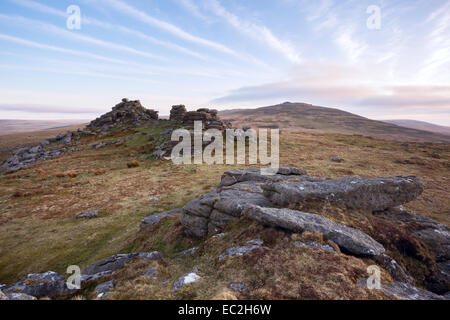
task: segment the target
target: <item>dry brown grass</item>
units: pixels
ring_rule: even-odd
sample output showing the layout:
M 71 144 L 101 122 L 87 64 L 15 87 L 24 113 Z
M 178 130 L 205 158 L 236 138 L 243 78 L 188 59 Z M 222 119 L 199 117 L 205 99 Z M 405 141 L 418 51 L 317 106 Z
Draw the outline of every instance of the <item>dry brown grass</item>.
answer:
M 351 298 L 370 299 L 383 297 L 355 287 L 356 278 L 364 273 L 369 262 L 339 254 L 326 255 L 320 251 L 291 246 L 293 239 L 271 229 L 267 230 L 242 220 L 230 227 L 229 234 L 223 238 L 209 240 L 205 243 L 184 237 L 182 228 L 176 218 L 167 219 L 154 228 L 138 233 L 140 220 L 149 213 L 180 207 L 217 184 L 223 171 L 249 166 L 197 166 L 194 173 L 189 165 L 177 166 L 168 161 L 141 161 L 140 166 L 130 171 L 126 164 L 135 160 L 137 152 L 131 147 L 121 145 L 69 154 L 34 165 L 26 169 L 0 176 L 0 283 L 9 283 L 19 279 L 27 273 L 54 270 L 64 274 L 68 265 L 75 264 L 83 266 L 116 253 L 157 250 L 163 252 L 168 259 L 157 263 L 158 280 L 144 279 L 138 275 L 147 265 L 137 268 L 134 264 L 117 275 L 118 291 L 109 298 L 155 299 L 180 298 L 215 298 L 226 292 L 229 282 L 244 282 L 254 289 L 247 295 L 237 294 L 238 298 L 281 298 L 285 299 Z M 425 182 L 425 193 L 416 200 L 406 205 L 406 208 L 449 225 L 450 191 L 450 151 L 448 145 L 411 143 L 407 148 L 394 142 L 333 134 L 316 134 L 284 131 L 281 136 L 281 164 L 295 166 L 306 170 L 313 176 L 338 178 L 348 174 L 372 177 L 379 176 L 416 175 Z M 261 237 L 266 243 L 264 249 L 244 257 L 230 259 L 218 265 L 217 258 L 227 247 L 240 245 L 255 237 Z M 195 267 L 200 268 L 202 280 L 173 295 L 171 286 L 178 277 Z M 101 217 L 82 221 L 74 218 L 77 214 L 89 210 L 101 210 Z M 176 260 L 178 253 L 198 245 L 202 246 L 193 258 Z M 346 218 L 339 212 L 329 212 L 330 217 L 337 220 Z M 328 243 L 316 235 L 303 234 L 317 241 Z M 331 162 L 332 157 L 341 157 L 346 160 L 342 163 Z M 76 172 L 78 176 L 71 178 L 64 174 L 71 171 Z M 88 138 L 80 146 L 88 145 L 95 140 Z M 101 168 L 102 173 L 97 175 L 92 168 Z M 160 197 L 160 202 L 150 203 L 150 199 Z M 432 152 L 439 153 L 440 159 L 431 157 Z M 63 177 L 57 178 L 55 173 L 64 173 Z

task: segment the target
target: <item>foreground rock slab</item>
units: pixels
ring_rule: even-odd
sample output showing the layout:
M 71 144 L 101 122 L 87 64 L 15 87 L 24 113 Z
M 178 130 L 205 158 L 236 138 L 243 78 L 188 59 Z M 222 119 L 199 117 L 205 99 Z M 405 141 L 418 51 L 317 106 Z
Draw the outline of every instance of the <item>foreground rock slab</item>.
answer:
M 264 193 L 274 204 L 286 207 L 292 205 L 296 205 L 310 201 L 323 201 L 345 206 L 352 208 L 369 209 L 375 211 L 379 211 L 398 206 L 416 199 L 423 191 L 423 184 L 418 178 L 414 177 L 367 178 L 355 177 L 345 177 L 340 179 L 322 179 L 318 181 L 282 182 L 271 182 L 267 183 L 262 186 Z
M 213 235 L 221 232 L 227 225 L 241 216 L 244 209 L 252 205 L 267 207 L 273 206 L 263 193 L 262 184 L 268 181 L 276 181 L 297 180 L 307 172 L 291 167 L 283 167 L 279 169 L 278 174 L 271 176 L 261 174 L 260 169 L 236 170 L 225 172 L 222 177 L 219 187 L 212 191 L 188 203 L 182 210 L 180 221 L 185 228 L 188 235 L 202 238 L 208 235 Z
M 329 239 L 335 242 L 341 248 L 355 255 L 365 255 L 374 256 L 382 254 L 385 250 L 383 246 L 366 234 L 360 231 L 335 222 L 329 219 L 319 215 L 287 209 L 268 208 L 256 206 L 252 206 L 244 211 L 244 215 L 260 223 L 276 227 L 280 227 L 295 232 L 301 233 L 305 231 L 315 232 L 316 231 L 323 233 Z

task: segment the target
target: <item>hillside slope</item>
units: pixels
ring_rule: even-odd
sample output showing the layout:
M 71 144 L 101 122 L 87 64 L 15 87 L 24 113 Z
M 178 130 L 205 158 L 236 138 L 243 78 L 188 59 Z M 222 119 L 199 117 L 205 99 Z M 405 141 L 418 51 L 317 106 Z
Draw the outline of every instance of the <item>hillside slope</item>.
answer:
M 286 102 L 282 104 L 254 109 L 240 109 L 221 112 L 221 117 L 232 122 L 233 126 L 240 127 L 246 125 L 250 125 L 254 127 L 277 127 L 285 129 L 295 129 L 306 131 L 329 133 L 357 134 L 392 140 L 426 142 L 450 143 L 450 136 L 426 131 L 402 127 L 385 122 L 372 120 L 347 112 L 338 109 L 314 106 L 310 104 Z
M 404 119 L 406 120 L 383 120 L 383 122 L 385 122 L 393 124 L 404 127 L 420 130 L 430 131 L 433 132 L 448 135 L 450 136 L 450 127 L 437 125 L 423 121 L 411 120 Z

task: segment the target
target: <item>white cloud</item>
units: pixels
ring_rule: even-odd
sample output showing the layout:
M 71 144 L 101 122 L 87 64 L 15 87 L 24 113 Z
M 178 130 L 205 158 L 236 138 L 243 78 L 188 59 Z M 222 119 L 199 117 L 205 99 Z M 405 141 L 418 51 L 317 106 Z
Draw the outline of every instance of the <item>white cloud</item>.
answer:
M 18 5 L 24 6 L 37 11 L 62 17 L 67 17 L 67 16 L 66 12 L 52 8 L 50 7 L 34 1 L 28 0 L 8 0 Z
M 229 24 L 240 32 L 257 40 L 262 41 L 269 47 L 280 53 L 291 62 L 296 63 L 300 63 L 301 61 L 300 52 L 289 42 L 281 40 L 275 36 L 271 30 L 265 26 L 252 23 L 242 20 L 236 15 L 230 12 L 225 8 L 216 0 L 208 0 L 206 5 L 213 13 L 222 18 Z
M 200 9 L 197 5 L 196 3 L 195 3 L 191 0 L 174 0 L 188 11 L 194 16 L 208 23 L 212 22 L 211 21 L 211 19 L 202 13 Z
M 41 21 L 26 18 L 18 16 L 12 16 L 0 14 L 0 20 L 12 22 L 17 24 L 24 25 L 31 28 L 39 28 L 52 33 L 63 36 L 67 38 L 84 42 L 111 49 L 133 54 L 141 56 L 148 58 L 155 59 L 162 61 L 167 61 L 167 58 L 159 56 L 146 52 L 122 45 L 98 39 L 69 31 Z
M 111 30 L 115 30 L 135 36 L 158 45 L 174 50 L 202 59 L 207 59 L 204 55 L 179 45 L 171 42 L 158 39 L 148 35 L 142 32 L 135 30 L 123 26 L 102 21 L 88 17 L 84 15 L 82 17 L 82 24 L 93 25 L 105 29 Z M 24 6 L 34 10 L 45 13 L 66 18 L 67 14 L 63 11 L 44 5 L 34 1 L 28 0 L 8 0 L 13 2 L 18 5 Z
M 441 75 L 443 66 L 450 64 L 450 1 L 447 1 L 446 3 L 431 13 L 424 23 L 432 25 L 432 29 L 427 38 L 426 46 L 429 52 L 430 52 L 426 60 L 425 60 L 419 73 L 423 81 L 432 81 Z
M 105 61 L 113 63 L 128 64 L 128 62 L 123 60 L 111 58 L 82 51 L 70 49 L 49 45 L 28 40 L 0 33 L 0 39 L 11 42 L 31 47 L 42 49 L 68 54 L 89 58 L 94 59 Z
M 151 26 L 156 27 L 172 34 L 184 40 L 206 46 L 213 49 L 229 54 L 236 55 L 236 52 L 229 48 L 223 45 L 216 42 L 205 39 L 191 34 L 172 24 L 155 18 L 146 13 L 135 8 L 122 1 L 118 0 L 100 0 L 107 4 L 111 7 L 119 12 L 124 13 L 133 17 Z
M 356 62 L 359 60 L 360 56 L 364 54 L 364 53 L 368 47 L 364 42 L 357 40 L 355 35 L 354 28 L 349 26 L 340 27 L 335 35 L 335 42 L 341 49 L 345 54 L 348 59 L 352 62 Z

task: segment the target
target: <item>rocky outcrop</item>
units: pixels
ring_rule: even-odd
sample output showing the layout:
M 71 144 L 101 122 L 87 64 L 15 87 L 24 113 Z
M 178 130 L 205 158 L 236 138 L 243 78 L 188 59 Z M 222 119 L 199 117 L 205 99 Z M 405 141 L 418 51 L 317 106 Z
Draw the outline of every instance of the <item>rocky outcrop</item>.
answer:
M 97 294 L 97 298 L 104 298 L 108 296 L 111 292 L 111 291 L 114 287 L 114 283 L 113 280 L 109 280 L 109 281 L 102 283 L 96 286 L 95 290 L 94 288 L 94 293 Z
M 268 183 L 262 186 L 266 195 L 274 204 L 285 207 L 310 202 L 328 202 L 353 208 L 369 209 L 373 211 L 378 211 L 383 210 L 403 204 L 411 201 L 418 197 L 423 191 L 423 184 L 415 177 L 370 178 L 352 177 L 346 177 L 339 179 L 325 179 L 317 181 L 283 182 Z
M 218 260 L 221 261 L 227 257 L 243 256 L 244 255 L 262 247 L 264 243 L 264 241 L 260 239 L 253 239 L 248 241 L 242 246 L 238 246 L 229 248 L 219 256 Z
M 416 287 L 410 284 L 395 281 L 387 285 L 382 285 L 382 290 L 387 294 L 397 299 L 406 300 L 446 300 L 446 298 L 429 291 L 424 290 Z
M 11 293 L 7 295 L 8 300 L 15 300 L 26 301 L 37 300 L 37 298 L 33 296 L 28 295 L 23 293 Z
M 360 231 L 332 221 L 322 216 L 315 214 L 306 213 L 294 210 L 286 209 L 267 208 L 256 206 L 251 206 L 244 211 L 244 215 L 265 225 L 276 227 L 280 227 L 297 233 L 301 233 L 305 231 L 315 232 L 319 232 L 325 235 L 329 239 L 333 241 L 342 249 L 356 255 L 364 255 L 375 256 L 384 253 L 385 250 L 382 245 L 366 234 Z
M 303 176 L 307 174 L 307 171 L 292 167 L 280 167 L 278 170 L 278 174 L 273 176 L 267 175 L 262 175 L 260 169 L 253 168 L 245 170 L 233 170 L 225 172 L 222 176 L 220 181 L 219 187 L 224 187 L 233 185 L 240 182 L 260 182 L 275 181 L 298 180 L 299 176 Z
M 98 274 L 104 272 L 112 272 L 122 268 L 130 261 L 135 258 L 141 258 L 147 260 L 157 260 L 162 259 L 163 255 L 159 252 L 155 251 L 153 252 L 143 253 L 121 254 L 114 255 L 86 267 L 83 272 L 84 275 L 93 275 Z
M 3 289 L 5 293 L 10 294 L 24 294 L 30 296 L 39 298 L 46 297 L 55 297 L 66 296 L 71 294 L 75 292 L 74 290 L 70 290 L 67 286 L 65 281 L 65 277 L 53 271 L 43 273 L 39 274 L 29 274 L 26 278 L 19 282 L 9 287 Z
M 174 105 L 176 106 L 172 106 L 172 108 L 170 112 L 170 120 L 175 121 L 183 121 L 185 115 L 187 111 L 185 106 L 183 105 Z
M 252 169 L 244 171 L 235 170 L 225 173 L 222 177 L 222 181 L 218 188 L 203 196 L 193 200 L 183 207 L 180 219 L 181 223 L 186 229 L 187 234 L 198 237 L 203 237 L 221 232 L 228 224 L 241 216 L 244 209 L 252 205 L 267 207 L 273 206 L 268 199 L 264 196 L 261 188 L 261 184 L 268 179 L 271 181 L 282 181 L 290 179 L 296 179 L 306 172 L 293 168 L 280 168 L 280 173 L 273 176 L 265 176 L 260 174 L 259 169 Z
M 99 129 L 104 131 L 112 127 L 125 126 L 140 126 L 144 122 L 152 120 L 158 120 L 158 111 L 147 109 L 142 106 L 139 100 L 134 101 L 130 101 L 124 98 L 122 102 L 113 107 L 112 111 L 105 114 L 91 122 L 87 127 L 89 129 Z
M 146 226 L 150 226 L 159 223 L 162 219 L 167 218 L 173 217 L 180 213 L 182 211 L 179 209 L 174 209 L 169 211 L 161 213 L 151 213 L 141 220 L 141 228 L 145 227 Z
M 78 136 L 70 132 L 66 134 L 59 134 L 56 138 L 45 140 L 46 144 L 42 142 L 38 145 L 32 146 L 25 146 L 12 149 L 11 152 L 12 156 L 5 161 L 0 168 L 0 171 L 4 171 L 8 170 L 15 171 L 40 162 L 58 157 L 68 153 L 79 151 L 79 149 L 74 147 L 70 148 L 69 146 L 73 140 L 77 140 Z M 51 140 L 53 144 L 51 146 L 49 140 Z
M 193 126 L 195 121 L 200 121 L 203 123 L 204 129 L 217 129 L 222 131 L 228 128 L 231 128 L 231 123 L 227 121 L 220 120 L 217 110 L 205 108 L 198 109 L 197 111 L 187 111 L 185 105 L 176 105 L 172 107 L 170 114 L 170 120 L 176 121 L 180 121 L 186 126 Z
M 91 218 L 98 217 L 98 212 L 99 214 L 98 210 L 93 210 L 95 211 L 89 211 L 81 213 L 76 216 L 77 219 L 87 218 Z
M 235 170 L 225 172 L 218 187 L 206 194 L 193 200 L 183 207 L 180 219 L 187 235 L 199 237 L 212 236 L 222 231 L 232 222 L 244 215 L 264 225 L 285 229 L 297 233 L 311 232 L 321 234 L 329 245 L 307 241 L 296 241 L 295 246 L 315 248 L 327 251 L 371 258 L 378 265 L 385 269 L 400 286 L 393 289 L 410 288 L 412 284 L 417 283 L 436 294 L 445 294 L 450 291 L 450 265 L 449 261 L 450 249 L 450 233 L 447 227 L 432 220 L 403 210 L 400 205 L 415 199 L 423 192 L 423 186 L 420 180 L 415 177 L 366 178 L 356 177 L 347 177 L 340 179 L 327 179 L 307 176 L 305 171 L 295 168 L 281 168 L 275 176 L 262 176 L 259 169 Z M 238 247 L 229 248 L 230 252 L 224 252 L 221 258 L 236 255 L 259 244 L 248 244 Z M 336 213 L 342 216 L 338 222 L 332 220 Z M 309 213 L 294 209 L 303 207 L 308 208 Z M 402 265 L 392 258 L 391 254 L 400 260 Z M 360 220 L 357 216 L 364 216 L 364 220 Z

